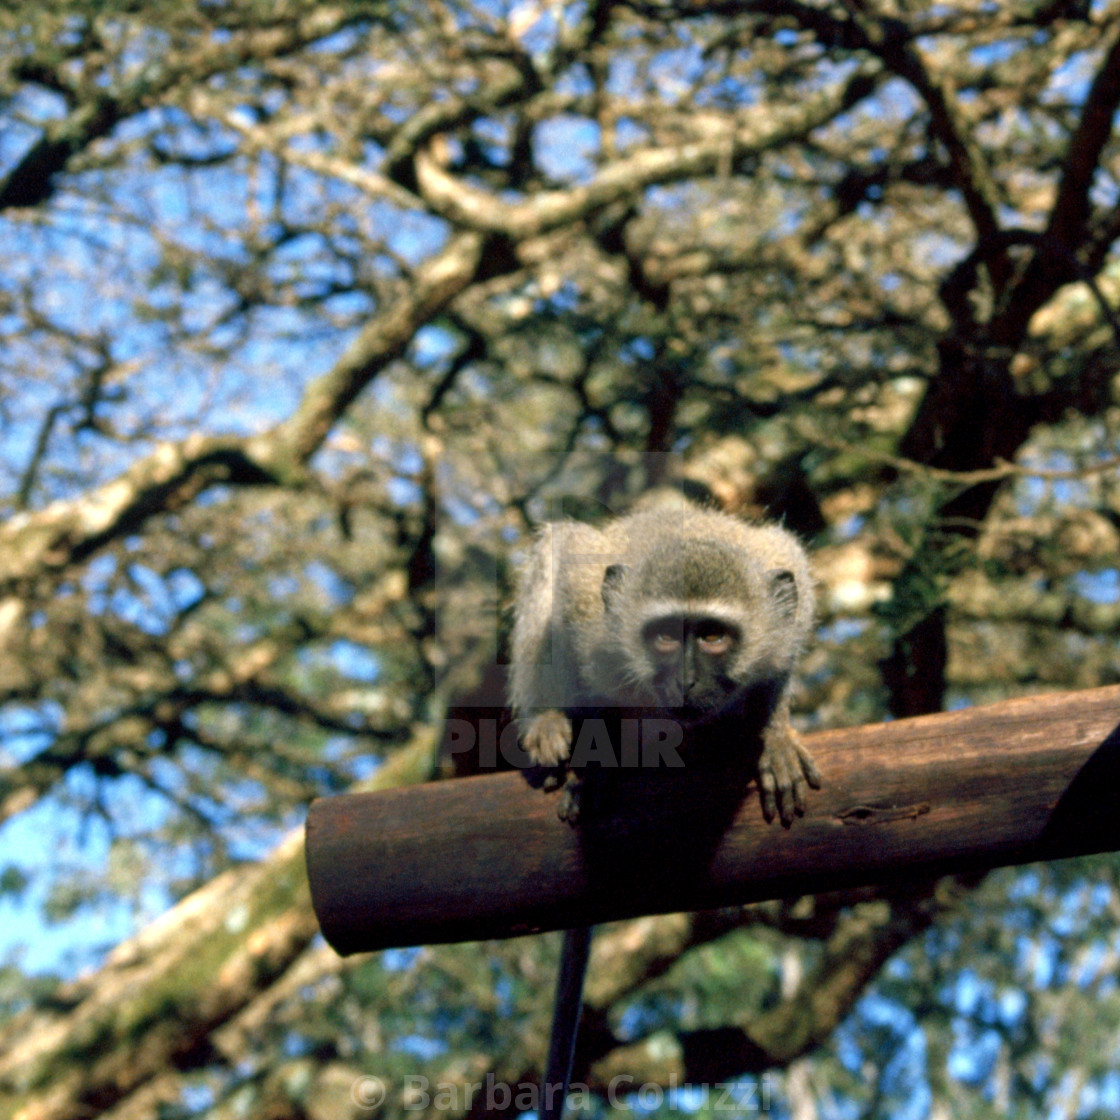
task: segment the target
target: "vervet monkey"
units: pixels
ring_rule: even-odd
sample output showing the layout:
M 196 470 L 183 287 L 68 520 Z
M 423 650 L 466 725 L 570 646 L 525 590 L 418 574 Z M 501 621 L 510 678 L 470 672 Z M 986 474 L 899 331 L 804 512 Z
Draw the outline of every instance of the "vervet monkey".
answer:
M 790 676 L 812 628 L 814 608 L 813 582 L 804 548 L 792 534 L 775 525 L 751 525 L 733 516 L 683 503 L 640 510 L 597 528 L 571 521 L 546 526 L 536 539 L 524 567 L 516 603 L 511 648 L 510 699 L 523 748 L 533 763 L 546 768 L 565 768 L 572 753 L 572 713 L 609 709 L 676 720 L 685 731 L 684 750 L 691 730 L 733 745 L 737 737 L 754 753 L 764 815 L 787 824 L 805 809 L 807 787 L 820 788 L 819 772 L 789 722 Z M 543 1120 L 560 1120 L 569 1080 L 591 929 L 565 931 L 540 1113 Z M 579 812 L 569 775 L 569 794 L 561 800 L 560 815 L 574 824 Z
M 820 788 L 819 771 L 789 722 L 789 678 L 811 631 L 814 611 L 813 581 L 804 549 L 794 535 L 777 525 L 749 524 L 732 515 L 682 503 L 640 510 L 597 528 L 569 521 L 546 526 L 539 534 L 525 563 L 516 603 L 511 648 L 510 699 L 524 750 L 535 765 L 563 769 L 573 748 L 570 712 L 619 707 L 632 714 L 673 719 L 683 727 L 687 751 L 689 729 L 717 725 L 721 738 L 741 737 L 755 749 L 763 811 L 768 820 L 779 814 L 784 825 L 805 810 L 807 787 Z M 559 812 L 574 822 L 579 803 L 564 798 Z

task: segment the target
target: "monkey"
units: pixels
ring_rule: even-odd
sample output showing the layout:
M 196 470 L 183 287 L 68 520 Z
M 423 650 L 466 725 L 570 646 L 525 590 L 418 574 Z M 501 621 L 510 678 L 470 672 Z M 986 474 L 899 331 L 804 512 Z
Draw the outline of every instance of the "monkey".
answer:
M 676 719 L 684 729 L 715 728 L 725 737 L 743 735 L 748 722 L 762 733 L 756 765 L 763 815 L 786 826 L 806 809 L 807 787 L 820 788 L 821 774 L 789 722 L 790 677 L 814 623 L 814 588 L 806 552 L 793 534 L 774 524 L 750 524 L 732 515 L 688 503 L 671 509 L 654 505 L 596 528 L 571 521 L 546 525 L 537 536 L 525 564 L 514 610 L 509 696 L 522 747 L 534 765 L 555 771 L 571 760 L 573 711 L 612 707 Z M 565 930 L 540 1119 L 561 1120 L 571 1069 L 592 929 Z M 579 779 L 569 771 L 558 814 L 572 825 L 579 821 Z
M 790 678 L 814 622 L 814 589 L 806 552 L 794 535 L 776 524 L 750 524 L 730 514 L 690 504 L 642 509 L 597 528 L 576 521 L 546 525 L 535 540 L 525 564 L 514 611 L 509 696 L 524 751 L 537 767 L 563 771 L 572 749 L 571 711 L 614 708 L 676 720 L 684 730 L 715 725 L 729 737 L 747 720 L 762 730 L 757 767 L 763 812 L 768 821 L 779 815 L 784 826 L 805 811 L 807 787 L 820 788 L 820 774 L 789 721 Z M 573 824 L 578 818 L 578 776 L 568 775 L 570 795 L 561 800 L 559 813 Z

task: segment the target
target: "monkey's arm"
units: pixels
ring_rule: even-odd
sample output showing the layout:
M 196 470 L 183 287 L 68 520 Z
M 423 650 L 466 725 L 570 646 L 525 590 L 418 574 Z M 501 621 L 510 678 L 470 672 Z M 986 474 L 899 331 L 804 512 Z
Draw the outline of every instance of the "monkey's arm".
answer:
M 784 689 L 762 736 L 762 747 L 758 764 L 760 793 L 764 815 L 768 821 L 779 815 L 783 825 L 789 826 L 795 815 L 802 815 L 806 809 L 808 788 L 819 789 L 821 785 L 821 776 L 814 761 L 791 724 L 787 691 Z
M 519 589 L 511 643 L 510 700 L 518 725 L 522 747 L 536 765 L 557 767 L 568 759 L 571 746 L 571 724 L 561 708 L 572 702 L 578 678 L 574 655 L 566 635 L 562 616 L 563 604 L 557 590 L 558 551 L 563 547 L 563 534 L 550 524 L 544 528 L 535 541 L 523 571 L 523 583 Z

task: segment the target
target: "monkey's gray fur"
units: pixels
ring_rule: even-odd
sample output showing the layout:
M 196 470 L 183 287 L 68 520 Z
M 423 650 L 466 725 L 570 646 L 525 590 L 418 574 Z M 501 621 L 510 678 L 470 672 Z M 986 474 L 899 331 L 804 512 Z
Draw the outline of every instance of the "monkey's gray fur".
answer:
M 789 722 L 789 680 L 810 632 L 814 614 L 813 581 L 805 551 L 795 536 L 777 525 L 749 524 L 734 516 L 682 502 L 637 511 L 598 528 L 573 521 L 543 527 L 524 565 L 513 627 L 510 699 L 525 752 L 540 767 L 561 768 L 571 754 L 571 710 L 618 707 L 670 716 L 687 728 L 720 720 L 720 735 L 735 736 L 737 721 L 748 715 L 763 729 L 757 765 L 764 814 L 788 822 L 805 808 L 807 787 L 820 788 L 819 772 Z M 562 804 L 561 815 L 575 817 Z

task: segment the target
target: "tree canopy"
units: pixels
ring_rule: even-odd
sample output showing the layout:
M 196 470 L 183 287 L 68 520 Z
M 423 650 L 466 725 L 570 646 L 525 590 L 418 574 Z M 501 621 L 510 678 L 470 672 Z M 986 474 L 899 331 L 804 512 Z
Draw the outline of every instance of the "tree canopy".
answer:
M 780 518 L 812 544 L 823 609 L 794 706 L 803 729 L 842 726 L 1120 679 L 1120 140 L 1120 4 L 1113 0 L 713 0 L 370 0 L 183 0 L 178 4 L 56 0 L 0 10 L 0 799 L 5 950 L 0 1087 L 22 1117 L 517 1114 L 529 1105 L 468 1087 L 535 1084 L 543 1057 L 555 942 L 546 938 L 400 951 L 344 964 L 314 938 L 297 828 L 312 796 L 449 775 L 440 729 L 446 712 L 497 713 L 513 564 L 533 524 L 558 514 L 594 518 L 668 482 L 747 515 Z M 601 1106 L 720 1111 L 715 1100 L 675 1087 L 678 1072 L 797 1117 L 1114 1116 L 1120 1107 L 1117 861 L 1100 859 L 620 924 L 597 941 L 575 1077 Z

